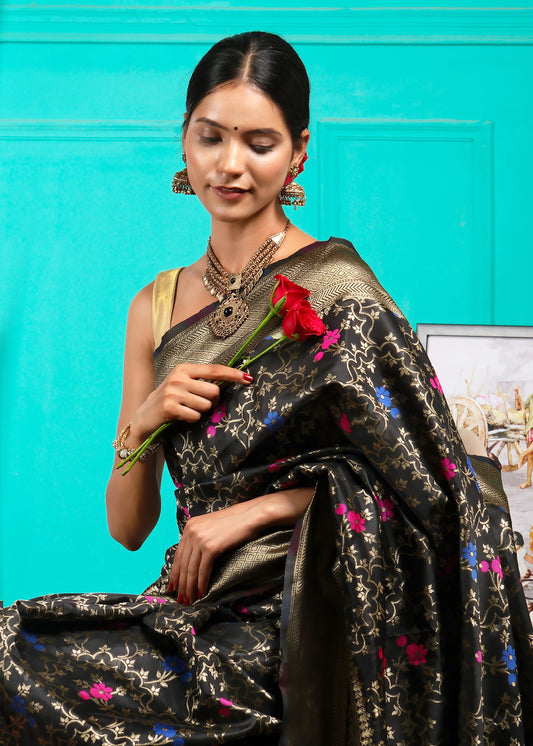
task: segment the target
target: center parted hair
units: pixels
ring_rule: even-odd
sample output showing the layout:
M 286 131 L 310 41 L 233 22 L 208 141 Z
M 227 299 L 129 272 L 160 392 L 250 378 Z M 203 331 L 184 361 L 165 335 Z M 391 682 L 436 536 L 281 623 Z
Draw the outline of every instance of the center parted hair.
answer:
M 309 126 L 309 103 L 310 85 L 305 66 L 292 46 L 279 36 L 266 32 L 252 31 L 225 38 L 215 44 L 202 58 L 192 74 L 187 91 L 185 129 L 195 108 L 204 97 L 219 87 L 232 82 L 243 82 L 251 84 L 267 95 L 279 108 L 290 132 L 294 145 L 299 141 L 302 130 Z

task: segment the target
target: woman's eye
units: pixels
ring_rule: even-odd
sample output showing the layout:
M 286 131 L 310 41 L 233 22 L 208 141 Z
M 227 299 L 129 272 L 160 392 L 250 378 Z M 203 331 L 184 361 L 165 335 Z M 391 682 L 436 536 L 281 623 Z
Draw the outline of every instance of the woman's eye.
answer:
M 251 144 L 251 147 L 253 151 L 260 154 L 264 153 L 271 152 L 273 148 L 273 145 L 269 145 Z
M 200 136 L 200 143 L 203 144 L 211 145 L 216 143 L 220 141 L 220 137 L 216 136 L 202 136 L 204 135 Z

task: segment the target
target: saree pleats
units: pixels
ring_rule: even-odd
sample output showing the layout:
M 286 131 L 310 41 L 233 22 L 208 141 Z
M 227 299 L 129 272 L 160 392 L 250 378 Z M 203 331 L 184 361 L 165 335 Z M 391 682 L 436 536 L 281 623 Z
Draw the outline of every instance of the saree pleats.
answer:
M 176 487 L 177 525 L 181 531 L 191 517 L 295 486 L 313 487 L 313 499 L 295 529 L 270 531 L 219 558 L 207 597 L 184 608 L 167 589 L 174 547 L 169 550 L 159 579 L 141 596 L 55 596 L 18 603 L 1 614 L 3 719 L 6 746 L 17 744 L 63 744 L 91 742 L 125 746 L 156 744 L 281 743 L 285 746 L 528 746 L 533 743 L 532 631 L 517 572 L 511 524 L 496 466 L 487 459 L 467 459 L 435 374 L 413 330 L 347 241 L 334 239 L 311 246 L 269 267 L 248 297 L 251 316 L 231 339 L 215 340 L 206 319 L 214 305 L 165 333 L 154 358 L 156 384 L 180 362 L 227 362 L 266 315 L 276 271 L 311 289 L 311 302 L 327 326 L 322 337 L 282 345 L 251 365 L 253 385 L 224 385 L 218 405 L 195 424 L 174 423 L 164 441 L 166 461 Z M 255 353 L 267 348 L 277 328 L 274 321 L 255 342 Z

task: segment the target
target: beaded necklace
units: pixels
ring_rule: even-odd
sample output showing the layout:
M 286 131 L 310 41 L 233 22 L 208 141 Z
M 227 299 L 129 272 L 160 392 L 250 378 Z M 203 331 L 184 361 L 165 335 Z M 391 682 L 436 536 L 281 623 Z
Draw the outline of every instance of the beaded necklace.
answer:
M 215 335 L 220 338 L 226 338 L 235 332 L 249 316 L 249 308 L 245 300 L 246 297 L 257 283 L 266 267 L 271 261 L 274 254 L 281 245 L 291 224 L 288 219 L 284 230 L 267 238 L 253 255 L 241 273 L 229 273 L 224 270 L 213 250 L 209 238 L 206 255 L 207 263 L 206 270 L 202 278 L 205 288 L 221 303 L 218 307 L 210 316 L 208 320 L 210 327 Z

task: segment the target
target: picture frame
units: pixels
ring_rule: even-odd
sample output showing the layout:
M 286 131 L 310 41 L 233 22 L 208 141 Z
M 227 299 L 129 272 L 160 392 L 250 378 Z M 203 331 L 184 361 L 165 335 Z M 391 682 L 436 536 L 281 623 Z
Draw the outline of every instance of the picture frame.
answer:
M 490 457 L 496 457 L 501 464 L 503 485 L 508 499 L 514 529 L 525 544 L 518 556 L 524 558 L 533 543 L 533 486 L 528 486 L 528 456 L 524 464 L 519 466 L 520 455 L 527 449 L 527 434 L 532 424 L 530 416 L 533 406 L 533 327 L 523 326 L 440 324 L 417 324 L 416 332 L 430 359 L 458 427 L 473 431 L 482 439 Z

